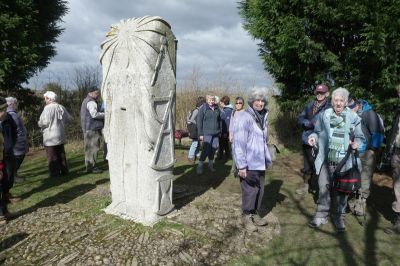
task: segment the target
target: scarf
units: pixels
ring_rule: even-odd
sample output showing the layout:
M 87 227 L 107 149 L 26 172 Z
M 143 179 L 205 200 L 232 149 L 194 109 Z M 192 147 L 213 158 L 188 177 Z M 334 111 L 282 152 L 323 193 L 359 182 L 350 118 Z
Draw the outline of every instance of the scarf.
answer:
M 319 108 L 325 104 L 327 100 L 325 98 L 325 100 L 319 103 L 320 102 L 316 101 L 314 102 L 312 112 L 313 116 L 318 112 Z

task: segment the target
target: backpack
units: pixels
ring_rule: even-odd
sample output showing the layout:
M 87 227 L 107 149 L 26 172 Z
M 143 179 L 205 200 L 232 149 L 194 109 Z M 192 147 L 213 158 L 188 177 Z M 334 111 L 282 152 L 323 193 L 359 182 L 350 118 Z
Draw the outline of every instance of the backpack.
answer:
M 196 109 L 198 110 L 198 108 L 196 108 L 190 111 L 189 112 L 187 116 L 186 124 L 188 132 L 189 138 L 193 139 L 197 139 L 198 137 L 197 128 L 197 124 L 192 122 L 193 118 L 193 114 Z M 195 121 L 195 118 L 194 119 Z

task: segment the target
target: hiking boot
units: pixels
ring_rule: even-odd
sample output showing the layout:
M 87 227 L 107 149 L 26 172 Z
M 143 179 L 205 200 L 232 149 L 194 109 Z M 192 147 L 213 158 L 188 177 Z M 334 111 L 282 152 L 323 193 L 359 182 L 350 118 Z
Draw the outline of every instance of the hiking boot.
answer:
M 309 227 L 313 228 L 317 228 L 320 227 L 320 226 L 328 223 L 328 219 L 325 217 L 315 217 L 308 223 Z
M 4 194 L 5 200 L 8 204 L 9 203 L 13 204 L 14 203 L 21 201 L 21 198 L 20 197 L 16 197 L 14 196 L 10 193 L 6 193 Z
M 360 199 L 356 199 L 354 206 L 353 213 L 356 216 L 365 216 L 366 214 L 366 199 L 362 198 Z
M 188 156 L 188 162 L 191 164 L 195 164 L 195 158 L 189 158 Z
M 216 171 L 214 167 L 213 168 L 214 161 L 213 160 L 209 160 L 209 164 L 208 167 L 211 172 L 215 172 Z
M 253 221 L 252 216 L 251 214 L 244 214 L 242 217 L 243 224 L 245 229 L 249 232 L 255 232 L 257 231 L 257 227 L 255 225 Z
M 201 175 L 203 172 L 203 166 L 204 162 L 203 161 L 199 161 L 199 162 L 196 168 L 196 173 L 197 175 Z
M 387 228 L 383 231 L 388 234 L 400 234 L 400 213 L 396 213 L 396 218 L 395 222 L 392 227 L 388 228 Z
M 86 170 L 86 174 L 87 173 L 99 174 L 103 172 L 102 170 L 96 167 L 89 169 Z
M 337 233 L 342 233 L 346 231 L 346 227 L 344 223 L 344 219 L 343 217 L 335 218 L 334 216 L 333 220 Z
M 0 215 L 0 225 L 3 225 L 7 223 L 7 219 L 5 215 Z
M 309 189 L 309 185 L 308 183 L 304 183 L 302 186 L 297 189 L 296 188 L 296 192 L 295 190 L 296 194 L 301 195 L 303 195 L 307 193 Z
M 268 223 L 267 218 L 266 216 L 262 217 L 260 215 L 256 214 L 252 216 L 253 221 L 255 225 L 260 226 L 266 226 Z

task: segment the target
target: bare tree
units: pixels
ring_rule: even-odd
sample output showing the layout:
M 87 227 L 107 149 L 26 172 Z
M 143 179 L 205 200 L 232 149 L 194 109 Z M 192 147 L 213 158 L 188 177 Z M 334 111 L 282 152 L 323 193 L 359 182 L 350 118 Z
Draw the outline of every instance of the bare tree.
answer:
M 78 92 L 80 102 L 81 101 L 86 97 L 89 88 L 94 86 L 99 88 L 101 80 L 100 77 L 100 67 L 99 65 L 95 66 L 83 65 L 84 66 L 76 67 L 74 70 L 74 76 L 73 81 L 75 85 Z

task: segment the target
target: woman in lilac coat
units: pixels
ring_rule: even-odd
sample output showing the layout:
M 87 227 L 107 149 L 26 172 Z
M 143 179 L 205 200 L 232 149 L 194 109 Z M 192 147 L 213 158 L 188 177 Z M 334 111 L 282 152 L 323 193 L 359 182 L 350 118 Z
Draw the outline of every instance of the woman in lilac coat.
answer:
M 266 108 L 267 100 L 267 95 L 265 91 L 260 89 L 253 89 L 248 97 L 248 103 L 249 107 L 239 116 L 235 119 L 235 123 L 233 127 L 233 151 L 235 163 L 239 171 L 240 180 L 242 192 L 242 205 L 243 221 L 245 228 L 249 231 L 257 231 L 257 226 L 263 226 L 267 224 L 266 219 L 260 217 L 259 212 L 264 191 L 265 177 L 265 170 L 272 165 L 271 157 L 267 146 L 268 140 L 268 119 L 267 121 L 268 111 Z

